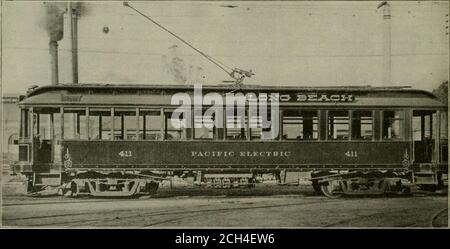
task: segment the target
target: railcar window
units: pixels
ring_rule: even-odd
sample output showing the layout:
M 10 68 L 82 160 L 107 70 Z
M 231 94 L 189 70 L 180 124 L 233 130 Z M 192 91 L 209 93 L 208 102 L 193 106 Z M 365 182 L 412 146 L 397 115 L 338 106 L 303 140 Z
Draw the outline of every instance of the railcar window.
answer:
M 28 138 L 29 134 L 29 118 L 28 109 L 21 109 L 20 124 L 21 124 L 19 136 L 22 138 Z
M 438 123 L 435 121 L 437 120 L 437 116 L 436 112 L 430 111 L 414 111 L 413 114 L 413 137 L 414 141 L 424 141 L 434 139 L 437 131 L 438 126 L 437 128 Z
M 74 118 L 74 113 L 69 113 L 69 111 L 68 110 L 64 110 L 63 119 L 64 125 L 63 123 L 64 134 L 64 139 L 74 139 L 75 137 L 75 128 L 74 123 L 76 122 Z
M 31 126 L 33 136 L 38 136 L 39 134 L 38 135 L 39 129 L 39 115 L 35 112 L 31 112 L 33 122 L 32 123 L 32 128 Z
M 214 122 L 215 122 L 215 115 L 205 115 L 205 110 L 201 111 L 200 109 L 199 112 L 194 112 L 194 138 L 197 139 L 204 139 L 209 140 L 214 139 L 214 135 L 216 130 Z
M 354 140 L 371 140 L 373 136 L 373 120 L 372 111 L 353 111 L 352 116 L 352 132 L 351 132 L 353 141 Z
M 270 106 L 267 106 L 266 112 L 267 113 L 263 114 L 260 109 L 252 111 L 252 109 L 249 109 L 249 115 L 250 121 L 249 125 L 251 136 L 251 140 L 258 140 L 262 139 L 263 132 L 267 132 L 267 135 L 271 133 L 273 123 L 272 122 L 272 115 L 271 111 Z M 254 112 L 256 113 L 251 113 Z M 276 139 L 278 138 L 273 138 Z
M 87 139 L 87 135 L 86 128 L 87 122 L 86 113 L 84 109 L 74 109 L 64 108 L 64 139 Z
M 111 138 L 111 126 L 112 128 L 111 110 L 108 108 L 102 109 L 92 108 L 91 110 L 90 108 L 89 123 L 89 130 L 90 136 L 89 134 L 90 139 L 98 140 L 110 140 Z
M 250 123 L 251 139 L 254 140 L 261 139 L 263 129 L 261 128 L 263 127 L 262 118 L 262 117 L 258 115 L 256 116 L 250 116 Z M 268 115 L 270 115 L 269 113 Z
M 431 138 L 432 139 L 436 139 L 437 134 L 438 136 L 439 123 L 437 122 L 438 118 L 438 116 L 436 112 L 433 112 L 433 113 L 430 117 L 429 123 L 430 121 L 431 134 L 429 135 Z
M 61 116 L 59 112 L 53 114 L 53 119 L 54 137 L 57 141 L 58 140 L 61 138 Z
M 39 138 L 41 140 L 49 140 L 53 139 L 52 136 L 52 131 L 54 135 L 55 128 L 54 123 L 54 119 L 55 115 L 59 116 L 60 112 L 60 108 L 43 108 L 37 107 L 33 109 L 33 123 L 32 127 L 33 131 L 33 134 L 35 138 Z
M 136 113 L 136 109 L 127 109 L 115 108 L 114 115 L 114 139 L 117 140 L 135 140 L 136 138 L 136 130 L 137 126 Z
M 383 116 L 382 135 L 383 139 L 403 139 L 404 137 L 404 124 L 405 112 L 403 111 L 383 111 Z
M 188 128 L 187 130 L 189 120 L 191 120 L 186 117 L 185 113 L 180 113 L 179 118 L 180 119 L 172 118 L 174 116 L 172 116 L 174 112 L 165 112 L 165 135 L 164 139 L 167 140 L 186 140 L 188 136 Z
M 237 113 L 237 110 L 234 110 L 233 116 L 231 113 L 227 113 L 226 116 L 226 139 L 229 140 L 246 140 L 248 136 L 248 115 L 245 114 L 247 113 Z
M 37 126 L 39 130 L 38 132 L 40 140 L 41 139 L 47 139 L 45 140 L 51 139 L 51 131 L 52 127 L 50 127 L 50 116 L 53 114 L 38 114 L 37 119 Z
M 441 112 L 440 122 L 441 120 L 440 129 L 440 138 L 443 139 L 448 139 L 448 119 L 447 112 Z
M 162 140 L 163 135 L 161 131 L 162 130 L 163 120 L 161 117 L 160 111 L 158 110 L 145 110 L 141 109 L 140 111 L 139 122 L 139 130 L 140 128 L 139 135 L 140 139 L 145 140 Z
M 329 139 L 338 140 L 348 140 L 349 136 L 349 112 L 347 111 L 329 111 L 328 114 L 328 137 Z
M 289 110 L 284 110 L 283 113 L 282 127 L 283 133 L 283 139 L 292 140 L 314 140 L 318 139 L 318 115 L 317 111 L 311 111 Z
M 413 118 L 412 122 L 414 123 L 412 124 L 413 130 L 413 140 L 416 141 L 421 141 L 422 139 L 422 135 L 421 137 L 422 132 L 421 125 L 421 117 L 419 116 L 414 115 Z

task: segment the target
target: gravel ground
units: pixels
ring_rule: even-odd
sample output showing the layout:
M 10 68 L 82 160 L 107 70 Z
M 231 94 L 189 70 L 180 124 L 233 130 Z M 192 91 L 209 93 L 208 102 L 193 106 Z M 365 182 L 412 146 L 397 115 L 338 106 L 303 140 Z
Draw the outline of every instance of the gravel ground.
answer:
M 252 189 L 220 190 L 179 188 L 181 189 L 161 189 L 156 196 L 133 199 L 115 199 L 48 197 L 35 198 L 24 196 L 3 196 L 3 226 L 24 227 L 214 227 L 415 227 L 448 226 L 448 195 L 436 195 L 414 194 L 410 196 L 358 197 L 331 199 L 316 195 L 309 187 L 271 186 L 260 186 Z

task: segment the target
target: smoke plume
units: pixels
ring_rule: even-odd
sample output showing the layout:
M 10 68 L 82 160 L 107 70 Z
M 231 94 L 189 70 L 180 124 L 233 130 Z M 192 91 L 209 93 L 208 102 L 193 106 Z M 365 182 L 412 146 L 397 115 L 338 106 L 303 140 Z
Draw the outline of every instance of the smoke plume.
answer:
M 83 2 L 73 2 L 72 4 L 72 8 L 79 18 L 87 15 L 88 14 L 89 14 L 87 6 L 87 4 Z
M 185 72 L 186 69 L 184 60 L 177 56 L 177 45 L 173 45 L 168 48 L 170 52 L 169 53 L 169 57 L 165 55 L 163 55 L 163 59 L 165 63 L 167 73 L 172 76 L 175 82 L 183 84 L 186 83 L 187 79 Z
M 63 38 L 64 26 L 64 16 L 67 12 L 68 6 L 68 2 L 43 2 L 46 9 L 46 14 L 44 24 L 46 30 L 49 35 L 51 41 L 58 41 Z M 87 14 L 88 10 L 86 4 L 81 2 L 73 2 L 72 5 L 73 12 L 79 18 Z
M 185 61 L 177 55 L 179 54 L 177 50 L 178 46 L 177 45 L 173 45 L 168 48 L 169 50 L 169 55 L 163 55 L 162 58 L 165 65 L 166 71 L 173 79 L 177 83 L 182 84 L 186 84 L 190 82 L 198 82 L 200 75 L 203 70 L 203 68 L 199 66 L 191 65 L 187 65 Z
M 63 37 L 63 26 L 64 24 L 63 17 L 65 10 L 65 3 L 55 2 L 57 3 L 50 3 L 46 2 L 44 4 L 46 8 L 45 24 L 45 28 L 49 35 L 51 41 L 58 41 L 62 39 Z

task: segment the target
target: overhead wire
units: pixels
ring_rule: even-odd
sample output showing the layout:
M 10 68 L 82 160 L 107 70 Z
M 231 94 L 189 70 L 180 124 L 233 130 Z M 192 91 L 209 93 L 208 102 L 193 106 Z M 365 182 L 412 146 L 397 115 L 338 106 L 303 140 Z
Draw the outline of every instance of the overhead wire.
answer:
M 324 58 L 345 57 L 372 57 L 385 56 L 382 54 L 337 54 L 333 55 L 327 54 L 321 54 L 299 55 L 295 55 L 289 54 L 291 55 L 246 55 L 246 57 L 263 58 L 290 58 L 297 58 L 320 57 Z M 155 53 L 138 51 L 110 51 L 90 49 L 79 49 L 78 51 L 81 53 L 89 53 L 112 54 L 140 55 L 165 55 L 165 53 Z M 445 56 L 449 53 L 435 52 L 424 52 L 422 53 L 404 53 L 392 54 L 392 56 L 412 56 L 435 55 L 440 55 Z M 8 49 L 31 50 L 35 50 L 48 51 L 48 48 L 28 47 L 6 46 L 2 49 Z M 237 57 L 234 55 L 215 55 L 221 57 Z M 196 56 L 193 54 L 180 54 L 183 56 Z M 70 52 L 70 49 L 60 49 L 60 51 Z
M 131 8 L 142 16 L 150 21 L 179 40 L 185 44 L 190 47 L 203 56 L 211 62 L 217 66 L 229 75 L 233 72 L 228 71 L 225 67 L 230 68 L 222 63 L 213 58 L 196 48 L 188 42 L 182 38 L 166 28 L 162 25 L 155 21 L 150 17 L 146 15 L 130 5 L 126 2 L 124 2 L 124 6 Z

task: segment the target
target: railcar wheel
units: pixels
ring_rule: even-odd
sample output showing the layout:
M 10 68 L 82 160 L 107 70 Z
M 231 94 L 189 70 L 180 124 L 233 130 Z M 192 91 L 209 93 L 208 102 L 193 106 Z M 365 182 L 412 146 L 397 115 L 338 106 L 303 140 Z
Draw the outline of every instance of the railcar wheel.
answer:
M 150 182 L 149 184 L 148 182 L 146 186 L 147 192 L 149 195 L 153 195 L 156 194 L 157 191 L 159 187 L 159 183 L 155 182 Z
M 316 194 L 321 195 L 323 194 L 320 186 L 318 182 L 318 180 L 313 180 L 312 182 L 312 186 Z
M 321 191 L 326 197 L 331 198 L 339 198 L 343 196 L 342 192 L 338 190 L 340 190 L 340 188 L 339 181 L 335 181 L 329 181 L 328 184 L 324 184 L 320 186 Z
M 437 185 L 429 185 L 421 184 L 423 185 L 419 185 L 420 189 L 424 191 L 433 192 L 434 192 L 438 189 Z
M 67 184 L 66 183 L 66 187 L 65 191 L 64 196 L 69 197 L 75 197 L 79 194 L 78 193 L 79 190 L 77 184 L 75 182 L 71 182 Z

